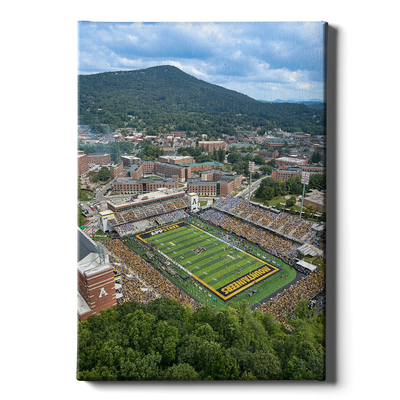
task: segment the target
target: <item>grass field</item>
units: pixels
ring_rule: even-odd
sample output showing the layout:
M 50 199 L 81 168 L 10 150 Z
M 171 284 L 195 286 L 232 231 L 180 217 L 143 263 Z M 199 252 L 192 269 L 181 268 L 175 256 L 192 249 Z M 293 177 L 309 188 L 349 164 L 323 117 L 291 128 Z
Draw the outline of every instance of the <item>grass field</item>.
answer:
M 199 282 L 222 300 L 227 300 L 260 282 L 268 279 L 282 271 L 282 265 L 270 259 L 268 254 L 256 249 L 256 255 L 247 252 L 235 246 L 230 245 L 214 235 L 193 225 L 184 223 L 166 225 L 165 227 L 137 235 L 140 240 L 154 244 L 158 250 L 184 268 Z

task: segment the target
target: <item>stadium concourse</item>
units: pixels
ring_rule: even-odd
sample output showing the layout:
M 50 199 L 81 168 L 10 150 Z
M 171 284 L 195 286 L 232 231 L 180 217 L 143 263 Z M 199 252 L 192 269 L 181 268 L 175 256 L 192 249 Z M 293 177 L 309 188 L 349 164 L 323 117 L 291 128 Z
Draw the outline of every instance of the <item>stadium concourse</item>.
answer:
M 149 262 L 122 242 L 120 238 L 148 231 L 178 221 L 186 221 L 196 216 L 208 223 L 223 229 L 258 245 L 260 249 L 282 260 L 287 264 L 295 268 L 298 254 L 298 248 L 316 238 L 319 232 L 315 224 L 282 212 L 277 213 L 243 199 L 230 196 L 222 197 L 203 213 L 193 213 L 187 197 L 181 197 L 147 202 L 139 207 L 133 207 L 114 213 L 108 222 L 113 240 L 103 241 L 109 257 L 109 262 L 113 267 L 115 276 L 120 282 L 116 287 L 118 298 L 118 304 L 128 301 L 135 301 L 143 305 L 159 297 L 167 297 L 175 300 L 186 306 L 195 308 L 200 305 L 199 301 L 191 296 L 176 282 L 162 274 L 166 268 L 158 268 L 150 261 L 152 249 L 150 244 L 141 244 Z M 256 305 L 261 311 L 270 313 L 281 323 L 286 324 L 285 317 L 292 314 L 294 308 L 301 299 L 310 300 L 324 290 L 324 271 L 320 269 L 303 271 L 298 272 L 295 280 L 264 300 Z

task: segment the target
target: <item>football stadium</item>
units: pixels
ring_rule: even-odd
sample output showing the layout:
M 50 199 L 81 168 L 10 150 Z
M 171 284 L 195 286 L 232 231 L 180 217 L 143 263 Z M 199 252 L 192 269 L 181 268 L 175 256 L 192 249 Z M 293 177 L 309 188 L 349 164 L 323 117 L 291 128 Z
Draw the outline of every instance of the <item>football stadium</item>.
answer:
M 183 222 L 166 226 L 161 229 L 157 229 L 135 236 L 143 241 L 154 244 L 154 249 L 162 254 L 186 273 L 223 300 L 227 300 L 235 295 L 280 271 L 279 265 L 273 265 L 267 254 L 256 257 L 234 245 L 194 225 Z M 228 234 L 225 239 L 230 239 Z
M 200 209 L 197 195 L 176 191 L 162 191 L 146 195 L 110 200 L 99 213 L 101 218 L 100 228 L 109 239 L 98 244 L 104 247 L 109 257 L 109 263 L 113 268 L 117 284 L 115 297 L 118 305 L 128 301 L 135 301 L 144 305 L 159 297 L 168 297 L 188 306 L 195 308 L 203 304 L 221 308 L 244 301 L 253 309 L 268 310 L 274 300 L 281 298 L 290 311 L 290 304 L 301 299 L 311 300 L 324 290 L 324 279 L 316 267 L 299 259 L 302 254 L 315 254 L 311 243 L 317 241 L 321 231 L 321 224 L 303 220 L 284 212 L 279 212 L 241 198 L 230 196 L 218 198 L 211 206 Z

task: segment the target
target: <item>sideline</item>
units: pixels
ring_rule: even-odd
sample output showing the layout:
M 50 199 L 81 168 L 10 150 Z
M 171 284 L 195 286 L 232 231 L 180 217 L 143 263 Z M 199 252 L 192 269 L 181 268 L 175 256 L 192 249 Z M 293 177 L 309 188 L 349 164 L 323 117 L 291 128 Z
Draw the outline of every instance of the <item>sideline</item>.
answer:
M 251 311 L 253 311 L 257 309 L 270 300 L 275 297 L 280 293 L 294 284 L 308 276 L 296 270 L 296 277 L 291 281 L 284 286 L 281 287 L 281 288 L 255 303 L 254 305 L 250 306 Z

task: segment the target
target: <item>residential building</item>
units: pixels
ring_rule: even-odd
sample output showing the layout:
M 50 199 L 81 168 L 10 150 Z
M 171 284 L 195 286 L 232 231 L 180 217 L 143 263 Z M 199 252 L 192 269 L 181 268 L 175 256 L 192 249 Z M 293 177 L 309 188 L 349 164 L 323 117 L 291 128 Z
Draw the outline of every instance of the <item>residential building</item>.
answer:
M 91 153 L 87 155 L 89 164 L 106 164 L 111 162 L 111 158 L 110 154 L 104 153 Z
M 308 163 L 308 159 L 303 159 L 291 157 L 281 157 L 276 159 L 275 160 L 275 166 L 289 165 L 294 166 L 300 166 L 305 165 Z
M 303 140 L 309 140 L 311 136 L 310 134 L 306 134 L 301 132 L 297 132 L 293 133 L 293 139 L 298 141 Z
M 89 170 L 88 159 L 86 154 L 82 151 L 78 151 L 78 156 L 77 154 L 78 160 L 78 176 L 80 176 L 80 177 L 87 173 Z
M 178 165 L 184 164 L 188 164 L 193 163 L 193 157 L 191 156 L 171 156 L 165 155 L 159 157 L 158 160 L 160 162 L 168 163 Z
M 200 178 L 196 178 L 188 179 L 187 186 L 187 193 L 196 193 L 200 196 L 227 196 L 239 187 L 241 186 L 243 179 L 242 175 L 238 175 L 235 173 L 228 173 L 217 170 L 209 170 L 201 172 Z
M 285 181 L 292 177 L 297 176 L 301 176 L 302 172 L 301 168 L 290 167 L 286 169 L 273 170 L 271 174 L 272 179 L 276 180 Z
M 205 152 L 213 152 L 214 150 L 225 149 L 225 142 L 223 141 L 217 140 L 219 141 L 199 141 L 198 143 L 198 147 L 203 148 Z
M 123 164 L 122 162 L 118 162 L 120 163 L 113 164 L 110 166 L 109 167 L 111 174 L 111 175 L 113 178 L 117 177 L 121 172 L 122 174 L 123 168 Z
M 125 156 L 121 156 L 121 159 L 123 163 L 124 168 L 125 167 L 131 164 L 141 164 L 141 159 L 137 157 L 128 155 L 123 155 Z
M 211 169 L 216 169 L 216 168 L 220 169 L 225 170 L 225 168 L 224 164 L 221 163 L 216 161 L 210 161 L 212 162 L 196 163 L 192 163 L 188 165 L 191 169 L 191 172 L 202 171 L 208 170 Z
M 152 177 L 145 178 L 133 179 L 129 177 L 117 177 L 113 183 L 113 192 L 117 194 L 139 194 L 151 192 L 158 190 L 156 189 L 165 188 L 170 189 L 174 188 L 178 188 L 178 178 L 174 177 L 174 178 L 167 177 L 160 179 L 156 179 Z
M 279 152 L 276 150 L 271 150 L 273 151 L 267 150 L 259 150 L 258 153 L 258 155 L 260 155 L 265 158 L 270 159 L 275 159 L 279 157 Z

